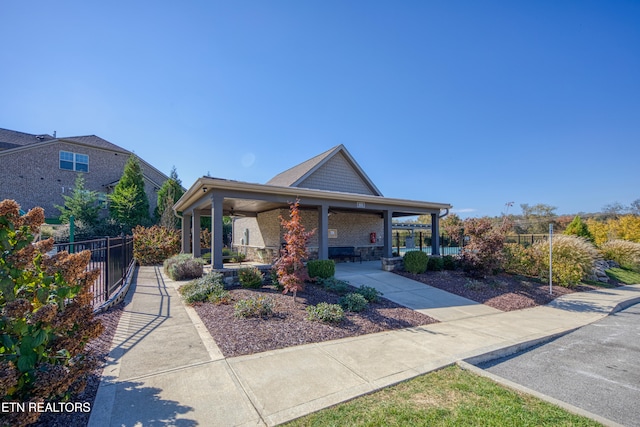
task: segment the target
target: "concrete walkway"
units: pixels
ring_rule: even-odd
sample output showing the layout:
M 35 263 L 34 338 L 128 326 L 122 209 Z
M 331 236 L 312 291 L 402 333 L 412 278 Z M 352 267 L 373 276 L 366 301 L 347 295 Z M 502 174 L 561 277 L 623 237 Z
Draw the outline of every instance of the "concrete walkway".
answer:
M 491 311 L 474 313 L 466 310 L 478 304 L 428 289 L 422 292 L 415 282 L 390 273 L 372 270 L 366 264 L 358 275 L 353 264 L 338 267 L 338 276 L 355 284 L 378 285 L 387 298 L 405 302 L 439 319 L 453 319 L 438 324 L 362 336 L 225 359 L 192 309 L 182 304 L 176 290 L 179 283 L 168 280 L 157 267 L 142 267 L 138 271 L 117 331 L 110 357 L 91 413 L 90 426 L 176 425 L 196 426 L 276 425 L 368 392 L 432 371 L 460 360 L 489 358 L 511 353 L 553 335 L 564 333 L 602 318 L 613 311 L 640 301 L 640 285 L 564 296 L 551 305 L 507 313 Z M 414 295 L 420 302 L 411 302 Z

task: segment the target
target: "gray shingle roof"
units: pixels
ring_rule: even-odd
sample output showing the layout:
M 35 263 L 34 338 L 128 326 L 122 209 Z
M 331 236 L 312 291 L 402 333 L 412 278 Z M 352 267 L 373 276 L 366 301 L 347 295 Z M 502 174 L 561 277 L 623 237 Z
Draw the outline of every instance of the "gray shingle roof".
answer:
M 46 134 L 37 135 L 0 128 L 0 150 L 14 148 L 42 142 L 54 139 L 53 136 Z
M 338 145 L 325 152 L 318 155 L 283 172 L 274 177 L 265 184 L 272 185 L 290 187 L 311 171 L 322 162 L 333 154 L 342 147 L 342 145 Z
M 103 139 L 95 135 L 88 135 L 84 136 L 63 137 L 58 139 L 62 140 L 75 142 L 83 144 L 106 149 L 128 153 L 130 152 L 121 147 Z

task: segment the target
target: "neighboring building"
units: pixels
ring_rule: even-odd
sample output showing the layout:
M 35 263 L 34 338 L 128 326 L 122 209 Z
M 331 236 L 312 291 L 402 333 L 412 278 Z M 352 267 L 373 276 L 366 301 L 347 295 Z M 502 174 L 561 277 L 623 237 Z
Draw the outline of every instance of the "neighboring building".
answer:
M 63 195 L 69 195 L 74 186 L 78 173 L 82 173 L 85 180 L 85 188 L 96 191 L 106 200 L 106 194 L 110 193 L 122 175 L 126 161 L 133 153 L 94 135 L 67 137 L 58 137 L 47 134 L 35 135 L 0 128 L 0 200 L 13 199 L 26 211 L 37 206 L 44 208 L 46 219 L 57 219 L 61 213 L 53 205 L 64 205 Z M 145 191 L 149 200 L 151 215 L 157 204 L 157 191 L 168 177 L 139 157 L 145 181 Z
M 432 253 L 439 254 L 439 219 L 448 213 L 451 205 L 447 204 L 388 198 L 384 197 L 343 145 L 339 145 L 276 176 L 265 184 L 255 184 L 209 177 L 200 177 L 175 205 L 173 209 L 183 217 L 182 231 L 183 251 L 201 255 L 200 240 L 191 238 L 193 230 L 199 230 L 201 216 L 212 216 L 212 261 L 215 268 L 222 268 L 222 215 L 234 217 L 233 245 L 248 253 L 250 258 L 270 263 L 282 247 L 283 230 L 278 217 L 288 218 L 289 204 L 299 199 L 302 220 L 306 230 L 317 229 L 309 244 L 312 258 L 327 259 L 331 252 L 330 247 L 351 247 L 364 261 L 392 256 L 392 218 L 431 214 L 431 227 L 433 232 Z

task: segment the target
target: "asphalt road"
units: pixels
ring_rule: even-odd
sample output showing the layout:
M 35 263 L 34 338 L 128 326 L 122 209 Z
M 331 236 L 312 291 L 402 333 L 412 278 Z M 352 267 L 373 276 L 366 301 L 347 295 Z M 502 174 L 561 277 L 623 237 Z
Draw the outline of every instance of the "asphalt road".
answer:
M 626 426 L 640 426 L 640 304 L 635 305 L 595 323 L 588 325 L 555 340 L 507 358 L 498 359 L 477 366 L 494 374 Z

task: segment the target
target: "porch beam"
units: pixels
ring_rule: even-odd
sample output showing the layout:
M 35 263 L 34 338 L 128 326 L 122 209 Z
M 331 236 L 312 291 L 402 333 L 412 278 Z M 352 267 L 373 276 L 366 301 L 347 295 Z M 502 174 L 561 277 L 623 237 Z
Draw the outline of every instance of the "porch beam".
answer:
M 440 256 L 439 227 L 439 214 L 433 213 L 431 215 L 431 230 L 432 236 L 431 240 L 432 244 L 432 256 Z
M 183 214 L 181 221 L 181 253 L 190 253 L 191 251 L 190 241 L 191 231 L 191 215 L 187 214 Z
M 198 211 L 194 211 L 192 217 L 192 221 L 191 234 L 192 242 L 191 240 L 192 248 L 191 252 L 194 258 L 198 258 L 201 256 L 200 235 L 201 226 L 200 215 Z

